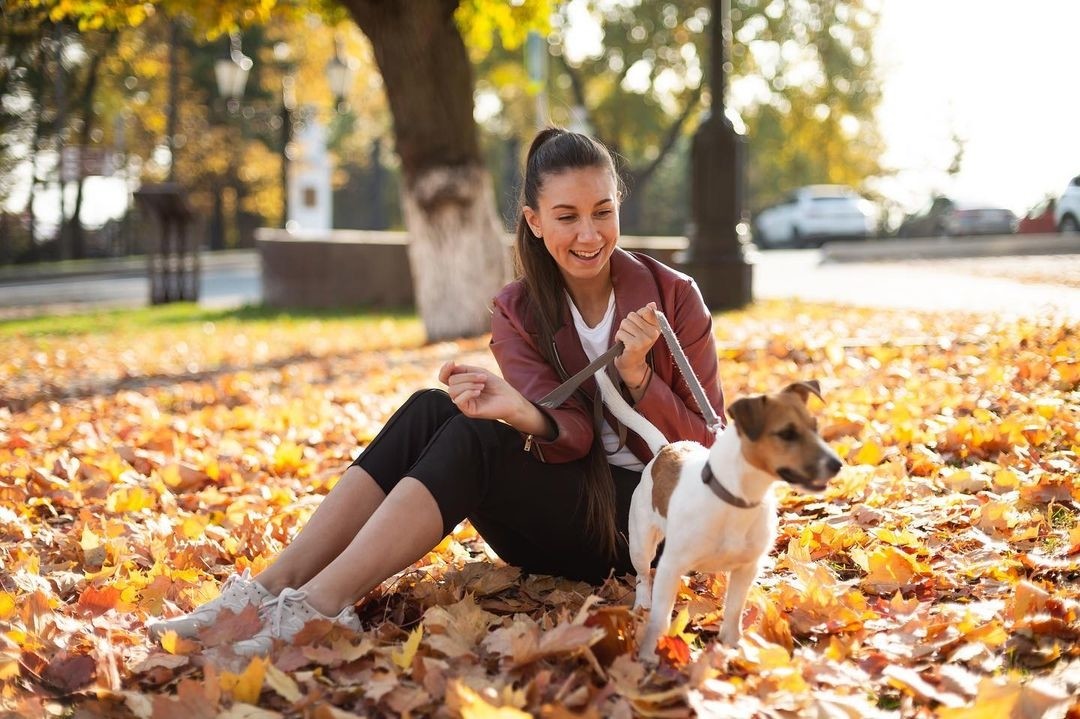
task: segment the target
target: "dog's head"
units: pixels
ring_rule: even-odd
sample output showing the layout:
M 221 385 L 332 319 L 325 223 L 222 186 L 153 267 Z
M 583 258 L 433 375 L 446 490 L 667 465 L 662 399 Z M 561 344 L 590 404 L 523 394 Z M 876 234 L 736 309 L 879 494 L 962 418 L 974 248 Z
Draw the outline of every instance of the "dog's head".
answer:
M 743 455 L 752 466 L 796 486 L 812 490 L 822 490 L 830 479 L 839 472 L 842 462 L 836 454 L 817 434 L 817 422 L 808 410 L 806 404 L 810 393 L 821 398 L 819 383 L 813 380 L 791 384 L 778 393 L 740 398 L 729 407 L 728 413 L 734 421 L 743 446 Z

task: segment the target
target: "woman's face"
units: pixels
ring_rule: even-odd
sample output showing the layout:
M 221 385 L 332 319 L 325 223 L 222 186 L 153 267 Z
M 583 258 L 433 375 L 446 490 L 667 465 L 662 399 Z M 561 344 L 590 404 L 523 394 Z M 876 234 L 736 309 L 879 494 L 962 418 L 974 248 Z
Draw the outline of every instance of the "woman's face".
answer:
M 540 237 L 557 264 L 568 286 L 601 278 L 606 280 L 609 260 L 619 238 L 618 195 L 615 180 L 610 170 L 602 166 L 569 170 L 544 176 L 535 208 L 524 207 L 525 218 L 534 234 Z

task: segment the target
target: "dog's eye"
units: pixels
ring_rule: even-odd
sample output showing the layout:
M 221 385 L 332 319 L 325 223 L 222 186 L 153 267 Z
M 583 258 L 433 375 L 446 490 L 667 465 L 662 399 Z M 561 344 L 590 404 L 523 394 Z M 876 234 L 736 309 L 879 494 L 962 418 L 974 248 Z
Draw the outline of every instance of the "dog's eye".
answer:
M 775 433 L 778 438 L 786 442 L 795 441 L 799 435 L 795 428 L 790 425 Z

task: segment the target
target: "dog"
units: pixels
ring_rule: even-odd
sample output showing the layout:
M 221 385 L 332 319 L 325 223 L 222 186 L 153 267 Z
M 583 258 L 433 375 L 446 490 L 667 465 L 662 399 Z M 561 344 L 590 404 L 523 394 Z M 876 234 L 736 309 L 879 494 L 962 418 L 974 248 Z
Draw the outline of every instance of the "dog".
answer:
M 639 651 L 642 660 L 653 656 L 659 638 L 667 633 L 681 577 L 691 571 L 728 572 L 724 615 L 719 638 L 726 646 L 736 646 L 741 635 L 741 615 L 750 588 L 775 540 L 777 528 L 777 505 L 770 486 L 778 479 L 805 490 L 822 491 L 843 465 L 838 456 L 818 435 L 815 421 L 806 406 L 810 393 L 821 398 L 819 383 L 813 380 L 791 384 L 778 393 L 740 398 L 727 409 L 734 424 L 718 430 L 711 449 L 692 441 L 669 442 L 660 431 L 628 404 L 603 369 L 595 375 L 604 402 L 615 417 L 645 440 L 654 456 L 645 467 L 631 501 L 629 521 L 629 551 L 637 576 L 635 607 L 647 610 L 649 617 Z M 651 565 L 661 538 L 666 542 L 652 582 Z

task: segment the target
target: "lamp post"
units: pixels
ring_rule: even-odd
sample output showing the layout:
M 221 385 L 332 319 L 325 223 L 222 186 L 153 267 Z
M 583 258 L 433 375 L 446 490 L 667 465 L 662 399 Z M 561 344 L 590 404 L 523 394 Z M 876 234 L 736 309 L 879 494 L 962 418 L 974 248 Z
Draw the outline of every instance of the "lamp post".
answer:
M 747 259 L 749 239 L 743 204 L 746 139 L 725 112 L 725 104 L 728 45 L 731 39 L 730 18 L 730 0 L 713 0 L 712 16 L 710 20 L 712 105 L 710 113 L 694 135 L 691 153 L 691 225 L 689 232 L 688 258 L 683 268 L 697 281 L 707 307 L 714 310 L 736 308 L 748 304 L 752 298 L 752 265 Z
M 286 42 L 280 41 L 274 45 L 273 56 L 281 71 L 282 99 L 280 115 L 281 129 L 281 171 L 280 180 L 282 197 L 281 228 L 287 228 L 289 213 L 289 189 L 288 182 L 293 124 L 293 113 L 296 106 L 295 77 L 293 73 L 292 49 Z

